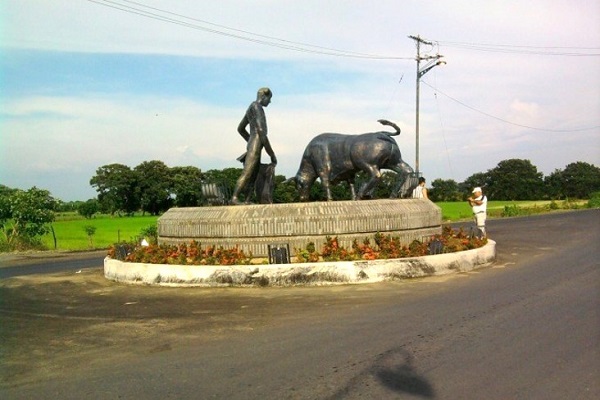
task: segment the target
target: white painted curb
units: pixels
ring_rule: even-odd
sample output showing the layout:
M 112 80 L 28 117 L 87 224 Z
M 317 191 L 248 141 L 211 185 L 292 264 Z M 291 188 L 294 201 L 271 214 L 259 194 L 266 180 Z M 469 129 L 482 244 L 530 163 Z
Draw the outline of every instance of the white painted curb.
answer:
M 108 258 L 104 259 L 104 276 L 113 281 L 137 284 L 184 287 L 189 286 L 204 286 L 208 287 L 249 285 L 268 286 L 287 286 L 300 284 L 369 283 L 389 280 L 421 277 L 469 271 L 492 264 L 496 257 L 496 243 L 489 239 L 487 244 L 481 248 L 459 252 L 411 258 L 379 260 L 362 260 L 356 261 L 255 265 L 217 266 L 192 266 L 157 264 L 131 263 Z

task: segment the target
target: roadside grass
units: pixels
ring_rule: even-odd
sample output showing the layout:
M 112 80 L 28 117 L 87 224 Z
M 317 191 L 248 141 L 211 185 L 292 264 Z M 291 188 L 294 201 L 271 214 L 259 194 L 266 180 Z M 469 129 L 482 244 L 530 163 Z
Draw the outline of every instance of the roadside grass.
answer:
M 115 243 L 122 241 L 130 241 L 136 238 L 142 229 L 156 225 L 158 216 L 113 217 L 106 215 L 100 215 L 90 219 L 79 217 L 75 214 L 70 216 L 60 215 L 52 225 L 56 239 L 56 248 L 54 242 L 54 237 L 52 233 L 45 235 L 42 239 L 45 246 L 51 250 L 65 250 L 76 251 L 98 249 L 105 249 Z M 95 232 L 91 237 L 91 243 L 86 231 L 87 226 L 96 227 Z
M 487 208 L 489 218 L 509 216 L 506 214 L 507 207 L 509 212 L 515 208 L 521 210 L 518 215 L 532 214 L 549 211 L 553 209 L 568 209 L 579 207 L 583 207 L 587 201 L 575 202 L 567 202 L 563 201 L 557 202 L 540 200 L 538 201 L 488 201 Z M 447 222 L 459 221 L 472 218 L 472 213 L 470 205 L 466 202 L 440 202 L 434 203 L 442 209 L 442 221 Z M 552 204 L 556 205 L 553 208 Z
M 130 217 L 114 217 L 107 215 L 99 215 L 91 219 L 86 219 L 74 212 L 57 214 L 55 221 L 52 225 L 56 238 L 56 248 L 53 234 L 49 233 L 42 238 L 43 244 L 50 250 L 73 251 L 79 251 L 97 249 L 105 249 L 117 242 L 135 240 L 140 234 L 141 230 L 157 224 L 158 216 L 144 216 L 138 215 Z M 494 218 L 529 215 L 561 209 L 571 209 L 584 208 L 588 201 L 581 201 L 488 201 L 488 217 Z M 467 202 L 438 202 L 437 204 L 442 210 L 442 219 L 444 223 L 470 220 L 473 214 Z M 95 227 L 95 233 L 90 238 L 85 231 L 88 226 Z

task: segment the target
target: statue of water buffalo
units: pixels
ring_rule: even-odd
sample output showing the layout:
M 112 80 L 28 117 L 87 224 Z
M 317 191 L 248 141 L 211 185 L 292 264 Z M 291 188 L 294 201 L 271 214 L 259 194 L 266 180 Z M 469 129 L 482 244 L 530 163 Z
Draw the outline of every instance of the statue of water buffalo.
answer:
M 322 133 L 311 140 L 304 151 L 299 169 L 295 177 L 289 179 L 295 181 L 300 193 L 300 201 L 308 201 L 310 189 L 318 176 L 326 192 L 327 200 L 332 202 L 331 185 L 345 181 L 349 183 L 353 200 L 368 198 L 381 178 L 381 169 L 387 169 L 395 171 L 398 175 L 398 180 L 391 197 L 397 197 L 405 193 L 398 193 L 406 187 L 405 183 L 413 170 L 408 164 L 403 161 L 398 145 L 392 137 L 400 134 L 400 128 L 395 124 L 386 120 L 378 120 L 381 124 L 393 127 L 396 132 L 387 132 L 383 131 L 353 135 L 333 133 Z M 360 171 L 365 172 L 369 178 L 356 195 L 354 186 L 356 174 Z

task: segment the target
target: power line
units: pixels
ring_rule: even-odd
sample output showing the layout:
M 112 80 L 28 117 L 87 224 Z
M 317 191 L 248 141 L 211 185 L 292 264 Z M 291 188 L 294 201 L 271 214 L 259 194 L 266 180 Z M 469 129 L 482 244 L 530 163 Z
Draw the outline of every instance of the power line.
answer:
M 193 29 L 268 46 L 301 52 L 340 57 L 382 60 L 414 60 L 414 57 L 401 57 L 362 53 L 336 49 L 287 40 L 229 27 L 150 6 L 131 0 L 86 0 L 93 3 L 128 13 Z M 595 51 L 600 49 L 593 47 L 551 47 L 499 44 L 458 42 L 446 41 L 423 41 L 423 43 L 429 45 L 433 48 L 434 44 L 480 51 L 557 56 L 600 56 L 600 53 L 568 52 L 555 50 L 572 50 Z M 505 123 L 529 129 L 552 132 L 575 132 L 596 129 L 600 126 L 579 129 L 561 130 L 540 128 L 514 123 L 474 108 L 452 97 L 423 81 L 423 83 L 452 100 L 465 107 L 477 112 Z M 424 59 L 441 57 L 438 55 Z
M 404 57 L 362 53 L 325 47 L 306 43 L 292 41 L 234 28 L 191 17 L 130 0 L 86 0 L 92 3 L 152 19 L 224 36 L 268 46 L 294 51 L 340 57 L 382 60 L 412 60 L 412 57 Z M 479 43 L 448 41 L 434 41 L 438 46 L 441 44 L 448 47 L 462 48 L 477 51 L 523 54 L 528 55 L 589 57 L 600 56 L 600 47 L 583 47 L 537 46 Z M 180 19 L 188 20 L 193 22 L 186 22 Z M 558 50 L 573 50 L 571 51 L 556 51 Z
M 229 27 L 224 25 L 213 23 L 208 21 L 190 17 L 154 7 L 148 6 L 141 3 L 129 0 L 120 0 L 126 3 L 129 3 L 171 15 L 194 21 L 224 29 L 267 39 L 289 44 L 308 47 L 316 48 L 316 49 L 353 54 L 360 56 L 374 56 L 367 54 L 359 53 L 355 52 L 338 50 L 331 48 L 320 46 L 299 42 L 295 42 L 270 36 L 259 34 L 244 30 Z
M 540 46 L 517 45 L 501 44 L 479 43 L 444 41 L 434 41 L 437 43 L 449 47 L 468 49 L 478 51 L 521 54 L 530 55 L 557 56 L 593 57 L 600 56 L 600 48 L 596 47 L 582 47 Z
M 486 116 L 500 121 L 508 124 L 524 128 L 541 131 L 561 133 L 574 132 L 586 131 L 600 128 L 600 126 L 595 126 L 583 128 L 575 129 L 551 129 L 534 127 L 526 125 L 515 123 L 507 120 L 482 111 L 464 103 L 441 91 L 437 88 L 429 84 L 425 81 L 421 82 L 428 86 L 437 92 L 443 95 L 457 103 L 473 111 L 477 112 Z
M 301 52 L 341 57 L 366 59 L 385 60 L 412 60 L 412 57 L 401 57 L 362 53 L 335 49 L 298 42 L 291 41 L 270 36 L 263 35 L 221 25 L 175 13 L 162 9 L 145 5 L 134 1 L 124 0 L 117 1 L 107 0 L 86 0 L 93 3 L 125 12 L 156 20 L 224 36 L 247 41 L 263 45 Z

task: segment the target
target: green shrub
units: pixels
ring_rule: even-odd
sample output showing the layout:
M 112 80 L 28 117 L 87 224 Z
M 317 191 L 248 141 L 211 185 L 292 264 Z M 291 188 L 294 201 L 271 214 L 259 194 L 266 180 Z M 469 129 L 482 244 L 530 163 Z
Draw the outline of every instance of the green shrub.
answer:
M 299 263 L 314 262 L 319 261 L 320 256 L 316 249 L 314 242 L 309 242 L 305 249 L 294 248 L 296 258 Z
M 0 252 L 17 251 L 26 251 L 31 250 L 44 251 L 49 249 L 42 241 L 40 237 L 32 237 L 22 236 L 14 239 L 10 244 L 3 238 L 0 242 Z
M 96 232 L 96 227 L 91 225 L 87 225 L 83 227 L 89 239 L 89 242 L 90 248 L 93 248 L 93 237 Z
M 157 225 L 151 225 L 149 226 L 141 229 L 139 234 L 141 238 L 145 238 L 148 242 L 150 244 L 157 244 L 158 242 L 158 232 Z
M 572 200 L 567 198 L 562 202 L 561 209 L 570 210 L 576 210 L 580 208 L 580 206 L 577 201 Z
M 587 204 L 587 207 L 592 208 L 600 208 L 600 192 L 596 192 L 592 193 L 589 200 Z
M 521 208 L 516 205 L 505 205 L 502 214 L 503 217 L 512 217 L 525 215 L 529 215 L 530 213 L 525 208 Z

